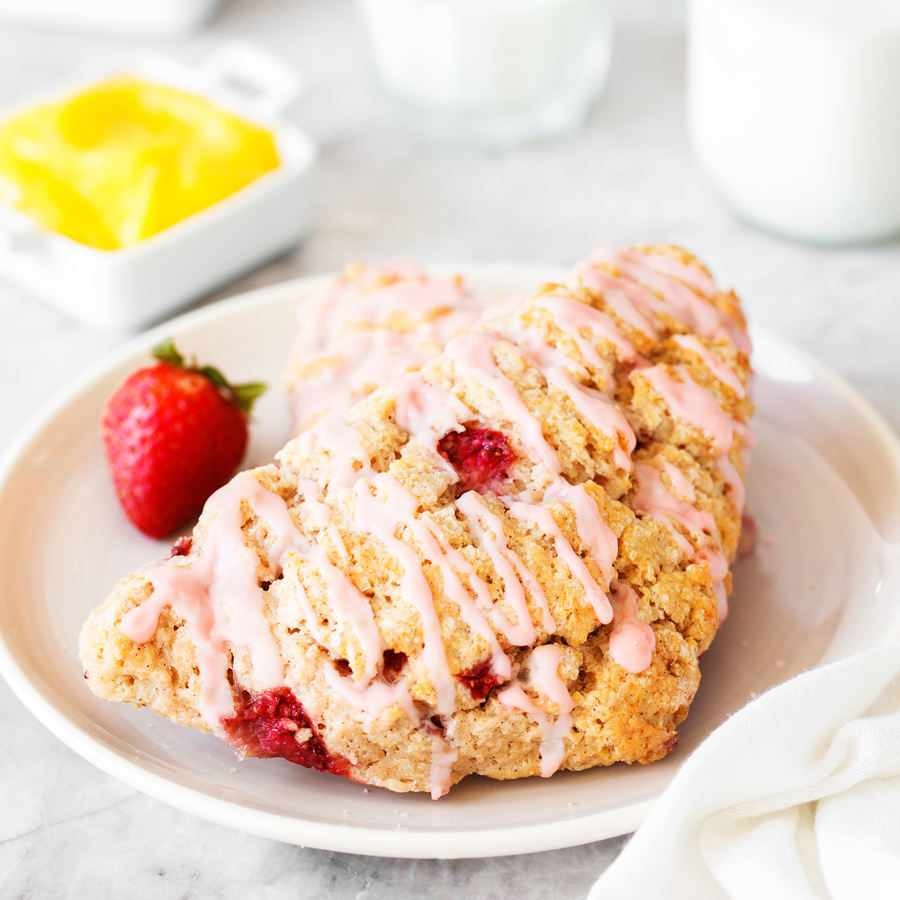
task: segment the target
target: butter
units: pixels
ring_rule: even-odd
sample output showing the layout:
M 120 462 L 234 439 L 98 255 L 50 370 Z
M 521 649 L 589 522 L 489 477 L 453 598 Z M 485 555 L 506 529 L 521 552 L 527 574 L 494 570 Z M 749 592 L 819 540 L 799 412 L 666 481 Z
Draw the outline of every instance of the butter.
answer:
M 109 250 L 130 246 L 226 198 L 280 164 L 272 133 L 264 128 L 235 116 L 205 99 L 176 88 L 124 76 L 104 81 L 69 97 L 16 114 L 0 126 L 0 199 L 38 221 L 43 227 L 94 248 Z

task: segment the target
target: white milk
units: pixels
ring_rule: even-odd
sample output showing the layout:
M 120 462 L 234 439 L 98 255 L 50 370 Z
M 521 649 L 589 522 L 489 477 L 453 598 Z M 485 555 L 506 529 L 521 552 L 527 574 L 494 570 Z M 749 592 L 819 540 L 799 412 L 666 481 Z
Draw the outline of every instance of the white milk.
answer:
M 577 127 L 583 120 L 591 101 L 601 91 L 609 64 L 611 37 L 611 0 L 358 0 L 369 35 L 373 67 L 383 91 L 409 126 L 431 138 L 477 144 L 508 144 Z
M 900 233 L 900 0 L 691 0 L 688 39 L 688 118 L 693 148 L 711 183 L 740 216 L 764 229 L 802 240 L 825 243 L 852 243 L 873 241 Z

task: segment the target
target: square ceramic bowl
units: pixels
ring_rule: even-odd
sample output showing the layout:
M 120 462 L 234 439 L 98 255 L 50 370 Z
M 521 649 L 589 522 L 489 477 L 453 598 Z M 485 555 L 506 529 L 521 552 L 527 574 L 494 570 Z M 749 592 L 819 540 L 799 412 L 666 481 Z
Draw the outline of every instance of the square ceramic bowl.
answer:
M 197 93 L 249 120 L 265 125 L 274 133 L 281 164 L 228 197 L 150 237 L 122 249 L 100 251 L 43 228 L 16 209 L 0 204 L 0 271 L 70 317 L 98 330 L 134 331 L 160 319 L 296 244 L 307 233 L 311 215 L 311 184 L 317 149 L 309 137 L 283 118 L 282 113 L 301 91 L 299 74 L 252 46 L 242 43 L 225 44 L 194 68 L 150 55 L 121 65 L 107 65 L 29 99 L 32 104 L 62 97 L 116 74 L 129 74 Z

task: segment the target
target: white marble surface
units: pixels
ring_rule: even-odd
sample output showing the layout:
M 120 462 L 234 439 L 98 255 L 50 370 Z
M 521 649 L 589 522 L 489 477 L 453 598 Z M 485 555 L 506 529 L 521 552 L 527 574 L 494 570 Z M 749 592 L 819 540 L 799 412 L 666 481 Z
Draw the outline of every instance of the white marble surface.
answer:
M 224 291 L 219 296 L 301 275 L 333 270 L 351 259 L 365 260 L 401 253 L 425 260 L 524 261 L 568 265 L 598 243 L 668 241 L 684 244 L 708 263 L 718 280 L 739 290 L 751 320 L 773 327 L 819 357 L 854 383 L 895 428 L 900 428 L 900 367 L 894 357 L 900 322 L 900 243 L 853 249 L 811 248 L 779 240 L 741 225 L 712 195 L 693 163 L 684 130 L 683 10 L 676 0 L 631 0 L 620 12 L 611 82 L 581 135 L 508 153 L 463 152 L 422 146 L 400 134 L 384 119 L 368 75 L 354 10 L 349 0 L 231 0 L 206 33 L 154 47 L 193 60 L 227 36 L 251 39 L 293 61 L 311 77 L 311 92 L 292 114 L 322 146 L 316 223 L 305 245 Z M 456 861 L 417 861 L 368 858 L 294 847 L 218 827 L 164 806 L 99 772 L 58 741 L 0 683 L 0 898 L 314 897 L 401 900 L 408 898 L 580 898 L 621 847 L 623 838 L 530 856 Z M 4 450 L 37 409 L 80 372 L 127 340 L 126 336 L 95 333 L 58 315 L 0 278 L 0 450 Z M 28 90 L 123 47 L 122 42 L 0 26 L 0 107 L 14 103 Z

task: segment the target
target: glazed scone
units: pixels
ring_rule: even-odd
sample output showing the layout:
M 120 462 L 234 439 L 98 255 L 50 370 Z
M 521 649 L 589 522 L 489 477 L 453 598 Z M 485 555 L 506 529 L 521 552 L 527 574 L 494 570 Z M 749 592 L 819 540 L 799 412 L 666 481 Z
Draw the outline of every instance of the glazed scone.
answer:
M 469 773 L 507 779 L 621 762 L 651 762 L 669 753 L 699 684 L 698 660 L 724 619 L 744 500 L 745 452 L 750 445 L 749 344 L 738 299 L 720 291 L 696 259 L 676 247 L 601 249 L 575 268 L 564 284 L 546 285 L 517 309 L 452 338 L 422 369 L 392 380 L 341 415 L 327 416 L 282 449 L 276 464 L 241 474 L 210 498 L 190 544 L 179 544 L 171 560 L 124 578 L 82 629 L 81 652 L 90 688 L 100 696 L 151 708 L 172 720 L 222 737 L 243 754 L 280 757 L 397 791 L 430 791 L 436 798 Z
M 467 290 L 460 276 L 445 278 L 430 276 L 411 261 L 395 260 L 368 266 L 349 265 L 331 286 L 304 299 L 297 312 L 298 330 L 283 380 L 291 402 L 293 429 L 295 435 L 328 414 L 341 414 L 389 380 L 411 371 L 418 370 L 427 360 L 439 354 L 450 337 L 473 327 L 484 309 L 494 299 L 476 295 Z

